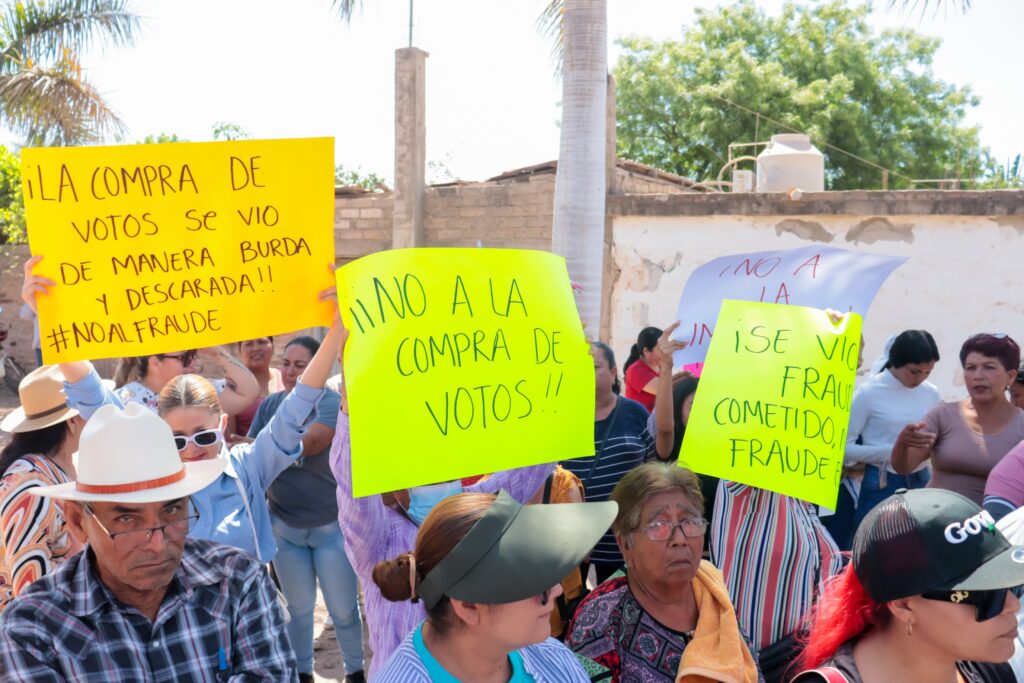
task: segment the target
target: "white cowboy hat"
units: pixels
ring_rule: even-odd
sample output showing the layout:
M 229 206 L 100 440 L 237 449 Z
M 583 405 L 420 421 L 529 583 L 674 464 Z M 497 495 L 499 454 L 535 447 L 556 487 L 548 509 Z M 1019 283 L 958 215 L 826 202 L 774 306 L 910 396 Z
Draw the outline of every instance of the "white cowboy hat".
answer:
M 123 411 L 112 405 L 101 406 L 88 421 L 82 432 L 77 457 L 77 481 L 53 486 L 33 488 L 31 494 L 53 498 L 85 502 L 116 502 L 141 504 L 174 500 L 188 496 L 208 486 L 223 472 L 227 461 L 220 458 L 188 463 L 181 462 L 170 427 L 159 416 L 140 404 L 131 403 Z
M 46 428 L 67 420 L 79 414 L 77 410 L 68 408 L 63 390 L 64 378 L 58 366 L 54 365 L 45 365 L 32 371 L 21 380 L 18 391 L 21 405 L 0 422 L 0 430 L 12 433 L 30 432 Z

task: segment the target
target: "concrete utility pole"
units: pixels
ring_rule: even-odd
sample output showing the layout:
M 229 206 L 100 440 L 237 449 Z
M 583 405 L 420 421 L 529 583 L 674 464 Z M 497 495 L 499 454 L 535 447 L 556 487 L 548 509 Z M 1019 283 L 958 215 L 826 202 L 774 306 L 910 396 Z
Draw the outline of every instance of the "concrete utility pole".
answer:
M 393 248 L 402 248 L 423 246 L 425 186 L 425 60 L 429 53 L 417 48 L 410 47 L 396 50 L 395 95 L 395 136 L 393 220 Z

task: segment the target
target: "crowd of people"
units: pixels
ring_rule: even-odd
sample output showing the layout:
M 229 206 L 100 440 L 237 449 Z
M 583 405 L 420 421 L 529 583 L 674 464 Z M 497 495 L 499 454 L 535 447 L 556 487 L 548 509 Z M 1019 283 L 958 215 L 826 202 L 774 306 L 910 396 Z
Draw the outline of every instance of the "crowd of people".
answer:
M 344 355 L 348 334 L 338 314 L 324 338 L 244 339 L 234 348 L 195 349 L 122 359 L 111 382 L 86 361 L 41 366 L 23 380 L 19 406 L 0 425 L 11 437 L 0 455 L 0 681 L 312 681 L 314 666 L 314 612 L 319 586 L 350 681 L 706 683 L 910 681 L 984 683 L 1023 680 L 1024 540 L 1024 371 L 1017 342 L 1003 334 L 973 334 L 958 349 L 966 397 L 946 403 L 928 378 L 949 343 L 919 329 L 894 334 L 853 395 L 840 495 L 834 511 L 758 487 L 698 474 L 678 465 L 700 378 L 674 370 L 675 326 L 642 328 L 620 374 L 612 347 L 591 341 L 595 378 L 594 455 L 497 472 L 474 481 L 441 481 L 379 495 L 354 497 Z M 37 257 L 26 263 L 23 299 L 34 310 L 37 296 L 53 296 L 53 282 L 34 273 Z

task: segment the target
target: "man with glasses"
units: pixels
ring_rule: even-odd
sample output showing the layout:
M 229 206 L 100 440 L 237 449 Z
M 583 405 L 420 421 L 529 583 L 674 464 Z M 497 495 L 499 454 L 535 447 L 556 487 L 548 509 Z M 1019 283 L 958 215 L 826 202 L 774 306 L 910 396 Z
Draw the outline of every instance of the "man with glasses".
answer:
M 6 681 L 228 681 L 297 681 L 296 662 L 286 635 L 284 615 L 264 567 L 249 554 L 227 546 L 185 537 L 198 515 L 188 498 L 218 477 L 226 464 L 223 459 L 181 463 L 170 428 L 163 420 L 136 403 L 122 410 L 110 405 L 101 407 L 86 424 L 80 443 L 77 482 L 34 489 L 34 494 L 62 501 L 69 532 L 88 544 L 83 552 L 65 561 L 55 572 L 36 582 L 9 605 L 0 624 L 0 668 Z

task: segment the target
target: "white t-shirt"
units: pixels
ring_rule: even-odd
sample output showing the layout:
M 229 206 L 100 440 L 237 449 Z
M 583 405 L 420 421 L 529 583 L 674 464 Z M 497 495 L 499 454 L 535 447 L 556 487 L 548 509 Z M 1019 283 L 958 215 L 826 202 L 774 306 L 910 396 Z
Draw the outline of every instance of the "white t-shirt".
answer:
M 845 457 L 846 464 L 862 463 L 880 466 L 885 465 L 890 472 L 896 473 L 889 465 L 893 446 L 901 430 L 907 425 L 921 421 L 931 408 L 941 401 L 941 396 L 937 388 L 927 380 L 915 388 L 908 388 L 887 369 L 870 378 L 855 391 L 852 401 Z M 859 436 L 862 444 L 856 443 Z M 926 463 L 917 469 L 926 467 Z

